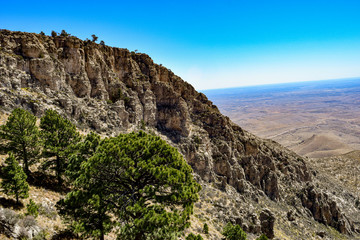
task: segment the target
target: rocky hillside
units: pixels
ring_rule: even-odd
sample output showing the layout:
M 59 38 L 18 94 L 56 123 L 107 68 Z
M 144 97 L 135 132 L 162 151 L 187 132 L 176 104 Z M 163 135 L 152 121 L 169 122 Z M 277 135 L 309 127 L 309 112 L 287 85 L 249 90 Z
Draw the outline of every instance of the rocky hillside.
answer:
M 204 187 L 195 217 L 203 221 L 208 221 L 213 234 L 209 233 L 208 239 L 219 239 L 219 232 L 224 223 L 230 221 L 238 223 L 253 237 L 264 231 L 270 237 L 281 239 L 316 239 L 322 237 L 352 239 L 359 238 L 360 228 L 360 210 L 355 206 L 356 192 L 346 192 L 346 188 L 336 188 L 330 190 L 318 183 L 316 172 L 308 168 L 304 159 L 273 141 L 260 139 L 231 122 L 229 118 L 222 115 L 216 107 L 206 97 L 165 67 L 154 63 L 148 55 L 80 40 L 75 37 L 52 37 L 36 34 L 1 30 L 0 35 L 0 107 L 4 114 L 16 107 L 23 107 L 40 117 L 47 108 L 54 108 L 75 122 L 83 131 L 94 130 L 104 135 L 114 135 L 142 128 L 157 134 L 179 149 L 194 170 L 198 180 Z

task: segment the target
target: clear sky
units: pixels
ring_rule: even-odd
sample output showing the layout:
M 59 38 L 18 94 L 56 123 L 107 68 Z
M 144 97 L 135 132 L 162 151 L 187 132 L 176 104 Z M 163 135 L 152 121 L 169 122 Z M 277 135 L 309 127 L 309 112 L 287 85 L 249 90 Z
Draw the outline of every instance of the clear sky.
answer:
M 53 30 L 59 32 L 63 29 L 82 39 L 89 38 L 95 34 L 108 45 L 135 50 L 149 54 L 156 63 L 162 64 L 190 83 L 198 90 L 273 83 L 353 77 L 360 77 L 360 0 L 255 0 L 189 1 L 185 0 L 149 1 L 134 0 L 120 1 L 75 1 L 8 1 L 2 0 L 0 11 L 0 28 L 38 33 L 43 30 L 47 35 Z

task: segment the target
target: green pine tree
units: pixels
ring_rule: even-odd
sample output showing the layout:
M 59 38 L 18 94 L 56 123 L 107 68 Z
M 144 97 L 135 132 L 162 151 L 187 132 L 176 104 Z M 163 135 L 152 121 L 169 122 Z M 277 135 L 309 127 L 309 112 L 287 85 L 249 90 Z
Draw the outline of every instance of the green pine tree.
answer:
M 189 225 L 189 218 L 193 211 L 193 205 L 197 200 L 200 187 L 193 178 L 191 168 L 176 149 L 170 146 L 158 137 L 139 132 L 140 133 L 122 134 L 115 138 L 108 138 L 101 141 L 92 157 L 81 165 L 81 175 L 76 179 L 74 189 L 58 205 L 61 214 L 75 223 L 75 229 L 84 233 L 104 239 L 104 235 L 109 232 L 115 223 L 110 220 L 120 223 L 121 229 L 118 238 L 123 239 L 136 240 L 155 239 L 173 239 Z
M 5 165 L 3 168 L 3 179 L 1 183 L 1 185 L 5 194 L 15 196 L 17 204 L 19 204 L 19 198 L 23 199 L 28 197 L 29 186 L 26 180 L 27 177 L 25 173 L 12 153 L 10 153 L 8 158 L 5 161 Z
M 234 225 L 230 223 L 228 223 L 225 227 L 223 231 L 223 235 L 227 238 L 224 239 L 229 240 L 246 240 L 247 236 L 247 235 L 238 224 Z
M 111 214 L 113 211 L 113 205 L 107 201 L 104 193 L 97 191 L 102 187 L 97 185 L 95 189 L 88 188 L 84 189 L 80 189 L 83 183 L 80 184 L 76 184 L 74 190 L 67 194 L 66 198 L 58 202 L 57 205 L 60 215 L 64 217 L 65 221 L 69 222 L 71 227 L 75 233 L 79 234 L 83 238 L 97 238 L 101 240 L 104 240 L 104 236 L 111 231 L 116 224 L 117 223 L 111 220 Z
M 207 223 L 205 223 L 203 227 L 203 233 L 208 234 L 209 234 L 209 228 Z
M 43 156 L 47 159 L 43 166 L 45 169 L 50 168 L 55 170 L 57 179 L 60 186 L 61 186 L 63 181 L 62 177 L 66 169 L 68 158 L 74 150 L 74 146 L 77 144 L 80 139 L 80 136 L 74 124 L 71 123 L 68 119 L 64 118 L 60 115 L 54 110 L 47 110 L 45 114 L 41 119 L 40 123 L 41 133 L 44 141 L 44 145 Z
M 99 135 L 93 132 L 90 132 L 84 139 L 75 146 L 75 150 L 73 154 L 69 157 L 69 163 L 66 171 L 66 175 L 68 176 L 71 181 L 75 181 L 76 179 L 80 174 L 81 165 L 82 163 L 87 161 L 95 152 L 101 140 Z
M 202 236 L 198 234 L 199 235 L 196 235 L 192 233 L 190 233 L 186 238 L 186 240 L 203 240 Z
M 0 136 L 4 141 L 1 148 L 7 152 L 12 151 L 15 157 L 18 161 L 23 163 L 23 168 L 28 177 L 30 172 L 29 167 L 30 165 L 36 162 L 39 157 L 40 153 L 40 146 L 39 131 L 36 125 L 36 117 L 27 111 L 18 108 L 13 110 L 6 123 L 0 127 Z
M 39 214 L 39 207 L 31 198 L 29 202 L 26 206 L 27 210 L 28 211 L 24 214 L 26 215 L 30 215 L 34 217 L 35 218 L 37 218 Z

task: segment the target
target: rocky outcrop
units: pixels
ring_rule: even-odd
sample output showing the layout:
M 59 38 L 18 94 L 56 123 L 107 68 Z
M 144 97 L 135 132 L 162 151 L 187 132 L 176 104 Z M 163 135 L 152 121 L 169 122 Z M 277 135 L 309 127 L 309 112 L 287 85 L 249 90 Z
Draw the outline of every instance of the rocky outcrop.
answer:
M 321 192 L 320 190 L 315 188 L 314 185 L 309 184 L 305 187 L 299 195 L 300 198 L 304 207 L 308 208 L 311 212 L 315 220 L 327 225 L 331 226 L 340 231 L 339 232 L 348 234 L 354 232 L 354 226 L 352 222 L 342 213 L 337 204 L 335 200 L 330 197 L 328 193 Z
M 274 238 L 274 229 L 275 217 L 273 213 L 268 209 L 264 209 L 260 214 L 261 228 L 262 231 L 267 237 L 271 239 Z
M 53 108 L 70 118 L 81 128 L 94 130 L 107 135 L 114 135 L 121 132 L 127 132 L 141 128 L 156 132 L 179 150 L 204 183 L 211 183 L 224 191 L 231 185 L 238 193 L 257 201 L 259 196 L 265 196 L 273 201 L 283 201 L 290 193 L 299 192 L 306 182 L 312 182 L 311 174 L 301 157 L 270 140 L 262 140 L 232 123 L 228 117 L 222 115 L 217 108 L 204 94 L 198 92 L 170 70 L 153 62 L 148 55 L 97 44 L 90 41 L 83 41 L 75 37 L 52 37 L 35 34 L 2 30 L 0 34 L 0 106 L 3 111 L 9 111 L 16 107 L 24 107 L 40 117 L 47 108 Z M 329 211 L 332 217 L 339 213 Z M 323 220 L 315 217 L 319 222 Z
M 15 211 L 8 209 L 0 208 L 0 234 L 4 234 L 8 237 L 16 239 L 31 239 L 36 236 L 40 234 L 41 230 L 33 216 L 21 216 L 15 213 Z

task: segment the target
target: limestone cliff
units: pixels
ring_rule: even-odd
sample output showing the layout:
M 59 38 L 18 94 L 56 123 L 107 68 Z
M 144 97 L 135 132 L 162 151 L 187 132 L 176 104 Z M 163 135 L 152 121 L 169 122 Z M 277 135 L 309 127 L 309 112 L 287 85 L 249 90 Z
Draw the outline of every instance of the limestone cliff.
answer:
M 127 132 L 141 128 L 152 131 L 161 136 L 178 149 L 192 167 L 205 188 L 212 185 L 226 193 L 234 195 L 234 199 L 244 199 L 240 208 L 244 209 L 245 214 L 240 211 L 229 212 L 226 220 L 239 222 L 245 226 L 249 224 L 246 214 L 252 214 L 244 203 L 251 203 L 261 207 L 261 198 L 268 203 L 263 206 L 287 206 L 283 209 L 279 209 L 278 216 L 289 214 L 287 210 L 291 211 L 305 219 L 315 220 L 333 227 L 350 236 L 360 230 L 353 220 L 344 214 L 336 200 L 325 194 L 321 194 L 322 189 L 313 186 L 312 172 L 308 168 L 303 158 L 272 141 L 260 139 L 231 122 L 229 118 L 221 114 L 217 108 L 206 97 L 165 67 L 154 63 L 148 55 L 97 44 L 90 41 L 83 41 L 75 37 L 52 37 L 36 34 L 1 30 L 0 35 L 0 104 L 2 111 L 10 111 L 16 107 L 24 107 L 40 117 L 47 108 L 54 108 L 75 122 L 80 128 L 93 130 L 106 135 L 114 135 L 120 132 Z M 259 227 L 263 218 L 253 209 L 254 219 L 253 228 L 247 227 L 248 232 L 258 233 L 263 230 Z M 312 201 L 319 201 L 317 205 L 311 204 Z M 328 207 L 336 209 L 328 211 Z M 336 198 L 340 202 L 345 200 Z M 326 212 L 326 216 L 320 215 Z

